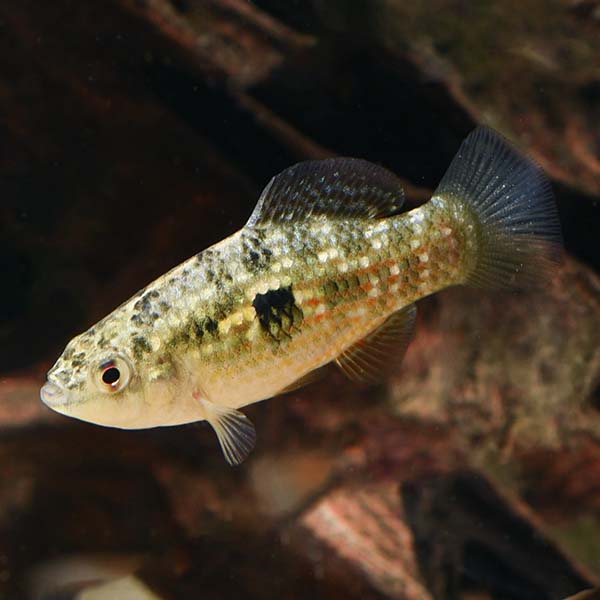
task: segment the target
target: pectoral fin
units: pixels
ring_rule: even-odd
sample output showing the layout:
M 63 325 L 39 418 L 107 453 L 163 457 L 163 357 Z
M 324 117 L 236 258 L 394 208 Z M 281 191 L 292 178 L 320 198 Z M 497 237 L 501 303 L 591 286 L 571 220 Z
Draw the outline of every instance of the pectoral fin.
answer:
M 345 375 L 356 382 L 367 383 L 376 383 L 382 381 L 392 368 L 400 362 L 413 336 L 416 316 L 416 306 L 412 304 L 391 315 L 384 323 L 364 338 L 343 352 L 335 361 Z
M 244 461 L 254 447 L 256 439 L 256 432 L 253 424 L 242 412 L 232 408 L 219 406 L 205 399 L 200 399 L 206 415 L 206 419 L 214 430 L 226 460 L 231 466 L 238 465 Z

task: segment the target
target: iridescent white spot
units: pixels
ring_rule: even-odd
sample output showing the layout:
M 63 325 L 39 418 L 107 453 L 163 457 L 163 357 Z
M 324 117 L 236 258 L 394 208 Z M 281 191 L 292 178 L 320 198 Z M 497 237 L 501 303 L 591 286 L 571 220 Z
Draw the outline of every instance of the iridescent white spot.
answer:
M 339 253 L 337 249 L 332 247 L 333 248 L 329 248 L 328 252 L 329 256 L 330 259 L 334 259 L 338 257 Z
M 382 247 L 382 242 L 380 238 L 377 238 L 372 241 L 372 247 L 376 250 L 380 250 Z
M 366 268 L 369 266 L 370 262 L 369 258 L 367 256 L 363 256 L 359 258 L 359 264 L 362 268 Z
M 271 265 L 271 269 L 274 273 L 278 273 L 280 272 L 282 267 L 281 263 L 277 262 Z
M 451 229 L 447 227 L 444 227 L 440 229 L 443 236 L 448 237 L 452 232 L 452 230 Z
M 420 262 L 424 263 L 428 262 L 429 258 L 429 257 L 428 253 L 424 252 L 425 253 L 419 254 L 419 258 Z
M 337 269 L 338 267 L 339 272 L 344 273 L 345 273 L 348 271 L 349 267 L 347 262 L 342 262 L 340 263 L 339 263 Z
M 399 291 L 399 285 L 400 284 L 396 283 L 389 286 L 389 292 L 391 293 L 395 293 Z
M 387 231 L 389 228 L 389 222 L 386 220 L 382 220 L 381 222 L 376 225 L 372 228 L 375 232 L 379 233 Z
M 380 295 L 380 290 L 376 287 L 369 290 L 368 295 L 368 297 L 374 298 Z
M 293 263 L 293 260 L 288 257 L 284 257 L 281 262 L 281 263 L 284 268 L 288 268 L 292 267 Z
M 321 315 L 325 313 L 326 309 L 325 305 L 324 304 L 320 304 L 316 307 L 315 312 L 316 315 Z
M 420 247 L 421 243 L 421 241 L 417 239 L 412 239 L 410 242 L 410 248 L 414 250 Z
M 424 269 L 424 270 L 420 272 L 420 276 L 422 279 L 426 279 L 429 278 L 430 273 L 429 269 Z
M 390 274 L 396 276 L 394 275 L 398 275 L 400 272 L 399 266 L 396 264 L 395 264 L 390 267 Z
M 326 251 L 322 251 L 318 253 L 318 260 L 323 263 L 325 263 L 328 259 L 328 252 Z
M 377 285 L 378 284 L 380 280 L 378 276 L 374 274 L 370 274 L 369 276 L 369 280 L 373 285 Z
M 423 222 L 424 220 L 424 215 L 422 211 L 418 210 L 416 211 L 410 215 L 410 223 L 413 224 L 419 224 Z

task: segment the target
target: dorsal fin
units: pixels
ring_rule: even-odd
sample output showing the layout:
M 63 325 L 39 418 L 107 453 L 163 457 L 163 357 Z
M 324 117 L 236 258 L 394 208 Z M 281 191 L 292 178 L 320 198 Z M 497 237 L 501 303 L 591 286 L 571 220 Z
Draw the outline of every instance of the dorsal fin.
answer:
M 314 215 L 324 215 L 343 218 L 351 217 L 364 218 L 375 218 L 388 216 L 399 212 L 404 202 L 404 192 L 400 180 L 392 173 L 384 168 L 361 159 L 345 158 L 335 158 L 299 163 L 285 170 L 271 180 L 262 193 L 256 206 L 246 226 L 259 226 L 271 223 L 298 221 Z
M 376 383 L 382 381 L 394 366 L 400 363 L 413 336 L 416 316 L 416 306 L 412 304 L 394 313 L 380 326 L 364 338 L 360 340 L 341 354 L 335 361 L 347 377 L 357 382 L 364 383 Z

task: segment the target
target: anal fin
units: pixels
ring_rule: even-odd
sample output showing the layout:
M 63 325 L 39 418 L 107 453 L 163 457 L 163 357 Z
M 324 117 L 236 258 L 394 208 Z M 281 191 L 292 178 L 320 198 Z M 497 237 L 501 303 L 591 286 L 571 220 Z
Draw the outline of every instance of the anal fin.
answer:
M 228 463 L 233 466 L 241 464 L 253 449 L 256 441 L 256 433 L 253 423 L 240 411 L 232 408 L 220 406 L 200 397 L 199 399 L 204 409 L 206 419 L 215 432 L 224 455 Z
M 382 324 L 376 329 L 342 353 L 335 361 L 347 377 L 354 381 L 364 383 L 376 383 L 382 381 L 394 366 L 400 363 L 413 336 L 416 316 L 416 306 L 412 304 L 394 313 Z

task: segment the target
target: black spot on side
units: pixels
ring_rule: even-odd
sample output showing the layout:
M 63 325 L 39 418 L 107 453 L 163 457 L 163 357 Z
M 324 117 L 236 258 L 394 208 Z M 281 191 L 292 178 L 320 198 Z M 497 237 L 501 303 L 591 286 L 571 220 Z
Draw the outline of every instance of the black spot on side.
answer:
M 270 337 L 279 342 L 287 338 L 291 337 L 294 328 L 297 328 L 303 322 L 303 314 L 301 309 L 296 305 L 294 295 L 291 286 L 274 290 L 270 290 L 264 294 L 257 294 L 253 301 L 253 306 L 255 310 L 262 328 Z
M 205 332 L 201 321 L 194 320 L 192 320 L 191 328 L 192 338 L 197 340 L 201 340 L 204 336 Z
M 204 319 L 203 326 L 206 331 L 211 334 L 213 334 L 217 332 L 218 326 L 218 322 L 213 319 L 209 317 L 208 317 Z

